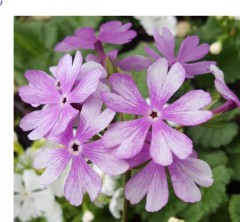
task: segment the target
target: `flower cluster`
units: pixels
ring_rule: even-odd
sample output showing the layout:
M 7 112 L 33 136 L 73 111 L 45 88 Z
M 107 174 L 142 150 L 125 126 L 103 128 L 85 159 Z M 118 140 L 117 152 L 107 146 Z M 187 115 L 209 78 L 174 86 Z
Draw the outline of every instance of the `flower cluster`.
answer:
M 41 109 L 28 114 L 21 120 L 20 127 L 25 131 L 31 131 L 28 136 L 32 141 L 43 137 L 48 140 L 61 144 L 61 148 L 45 149 L 35 158 L 34 165 L 35 169 L 45 169 L 39 180 L 40 184 L 46 186 L 57 180 L 67 166 L 71 167 L 64 186 L 64 195 L 71 205 L 80 206 L 86 191 L 92 201 L 96 200 L 102 188 L 101 179 L 92 166 L 93 163 L 107 175 L 118 175 L 137 167 L 141 169 L 128 180 L 124 189 L 125 198 L 133 204 L 139 203 L 146 195 L 146 211 L 158 211 L 167 204 L 169 195 L 168 180 L 169 175 L 176 196 L 186 202 L 194 203 L 201 199 L 201 194 L 198 186 L 207 187 L 211 186 L 213 182 L 211 169 L 207 163 L 199 159 L 190 138 L 181 131 L 183 127 L 195 126 L 207 122 L 217 113 L 227 111 L 226 107 L 240 107 L 240 101 L 236 96 L 226 85 L 223 78 L 223 74 L 216 66 L 215 61 L 200 61 L 209 51 L 209 46 L 205 44 L 199 44 L 199 36 L 190 36 L 184 39 L 176 56 L 174 55 L 175 47 L 175 39 L 172 33 L 165 27 L 160 31 L 156 29 L 153 35 L 157 48 L 161 55 L 149 48 L 144 49 L 150 57 L 136 55 L 121 59 L 118 58 L 118 50 L 105 52 L 104 44 L 126 44 L 136 37 L 137 33 L 131 29 L 131 23 L 123 24 L 117 20 L 101 25 L 97 36 L 93 28 L 87 27 L 76 30 L 75 35 L 67 37 L 56 46 L 55 50 L 64 52 L 77 49 L 90 49 L 94 52 L 87 55 L 84 64 L 81 52 L 77 51 L 74 58 L 69 54 L 62 57 L 57 66 L 50 67 L 52 77 L 43 71 L 35 70 L 26 71 L 25 76 L 30 85 L 19 88 L 19 94 L 23 101 Z M 209 110 L 212 99 L 210 94 L 200 89 L 190 91 L 175 100 L 174 95 L 187 79 L 211 72 L 215 75 L 215 87 L 228 102 L 215 110 Z M 146 70 L 147 74 L 146 80 L 149 94 L 149 103 L 141 94 L 135 82 L 131 71 Z M 170 126 L 169 121 L 176 123 L 179 127 Z M 126 116 L 132 116 L 126 121 Z

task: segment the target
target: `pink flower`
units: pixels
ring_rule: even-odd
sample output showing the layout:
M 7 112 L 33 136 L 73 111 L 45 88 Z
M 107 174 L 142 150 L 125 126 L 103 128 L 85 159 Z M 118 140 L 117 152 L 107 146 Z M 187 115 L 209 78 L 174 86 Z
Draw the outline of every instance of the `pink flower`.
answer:
M 180 159 L 186 159 L 192 152 L 192 141 L 185 135 L 167 125 L 163 120 L 167 120 L 187 126 L 197 125 L 207 121 L 212 117 L 212 112 L 200 109 L 211 103 L 211 96 L 207 93 L 201 90 L 192 90 L 184 95 L 176 101 L 164 108 L 165 104 L 180 87 L 183 83 L 185 79 L 185 72 L 183 66 L 179 63 L 175 63 L 168 72 L 168 64 L 167 60 L 163 58 L 152 64 L 148 69 L 147 78 L 147 82 L 150 95 L 150 105 L 148 105 L 141 95 L 131 77 L 125 74 L 112 74 L 109 80 L 114 92 L 102 92 L 102 98 L 104 102 L 111 109 L 116 112 L 138 115 L 142 117 L 135 120 L 113 123 L 103 137 L 103 144 L 108 148 L 117 147 L 116 156 L 120 158 L 131 158 L 140 152 L 143 146 L 147 134 L 150 128 L 152 129 L 152 134 L 150 150 L 150 155 L 155 162 L 165 166 L 171 164 L 173 160 L 173 153 Z
M 139 71 L 147 69 L 152 63 L 151 59 L 147 58 L 143 56 L 138 55 L 130 56 L 126 58 L 121 59 L 117 59 L 118 54 L 118 50 L 113 50 L 108 52 L 107 51 L 106 55 L 112 62 L 115 66 L 118 66 L 121 70 L 126 71 L 133 71 L 131 70 Z M 86 58 L 86 61 L 94 61 L 98 63 L 101 63 L 101 58 L 99 58 L 99 56 L 92 54 L 88 54 Z
M 221 95 L 228 101 L 229 101 L 228 104 L 232 103 L 236 106 L 234 107 L 238 106 L 240 109 L 240 101 L 236 95 L 232 92 L 226 84 L 224 80 L 224 75 L 222 71 L 217 67 L 215 65 L 211 65 L 210 67 L 210 71 L 212 72 L 215 77 L 215 82 L 214 80 L 215 86 L 216 88 Z
M 213 61 L 207 61 L 195 62 L 195 61 L 203 58 L 209 51 L 209 44 L 203 44 L 199 45 L 199 36 L 189 36 L 183 40 L 178 53 L 176 57 L 174 54 L 175 46 L 175 39 L 174 37 L 168 28 L 164 27 L 162 30 L 162 36 L 156 29 L 153 35 L 154 39 L 156 43 L 156 46 L 160 52 L 168 61 L 169 66 L 177 62 L 181 63 L 184 68 L 186 72 L 186 78 L 192 78 L 196 75 L 204 74 L 209 73 L 209 66 L 212 64 L 217 64 Z M 145 50 L 147 54 L 156 60 L 162 57 L 151 49 L 147 47 Z
M 89 27 L 87 27 L 81 28 L 77 30 L 76 31 L 74 36 L 67 36 L 62 42 L 58 43 L 58 44 L 55 48 L 56 51 L 68 51 L 76 49 L 95 49 L 94 44 L 98 41 L 103 42 L 101 43 L 120 44 L 124 44 L 130 42 L 137 35 L 135 31 L 129 29 L 133 25 L 130 23 L 123 24 L 119 21 L 111 21 L 103 24 L 100 27 L 98 36 L 95 35 L 95 32 L 93 28 Z
M 100 69 L 95 69 L 85 75 L 77 86 L 73 87 L 82 65 L 82 57 L 80 52 L 77 52 L 74 60 L 72 64 L 72 57 L 68 54 L 62 57 L 54 73 L 54 78 L 50 77 L 46 72 L 35 70 L 26 71 L 25 76 L 28 81 L 30 85 L 21 87 L 19 91 L 19 94 L 23 101 L 34 106 L 45 105 L 42 110 L 32 112 L 23 118 L 20 123 L 20 127 L 25 131 L 34 130 L 28 135 L 31 140 L 34 140 L 44 136 L 54 128 L 54 133 L 60 133 L 64 131 L 71 120 L 77 115 L 79 111 L 73 108 L 72 103 L 80 103 L 86 100 L 96 89 L 98 85 L 99 79 L 102 73 Z
M 88 160 L 92 162 L 104 172 L 110 175 L 117 175 L 123 173 L 128 169 L 128 165 L 124 160 L 120 160 L 113 156 L 113 150 L 106 150 L 101 143 L 101 140 L 90 142 L 90 139 L 108 126 L 114 117 L 115 113 L 109 109 L 102 112 L 100 112 L 103 103 L 98 99 L 94 98 L 84 103 L 80 115 L 80 120 L 78 129 L 75 136 L 73 133 L 72 121 L 63 133 L 57 135 L 53 134 L 48 135 L 47 139 L 64 145 L 64 148 L 49 149 L 43 150 L 35 160 L 34 165 L 35 168 L 40 169 L 46 168 L 45 172 L 41 175 L 39 182 L 43 185 L 48 185 L 55 181 L 70 162 L 71 165 L 69 174 L 64 187 L 64 194 L 67 200 L 73 205 L 77 206 L 82 203 L 83 196 L 85 191 L 89 194 L 91 201 L 94 201 L 97 197 L 101 190 L 101 179 L 86 162 Z
M 133 204 L 139 203 L 146 195 L 146 210 L 151 212 L 159 210 L 167 204 L 169 195 L 167 178 L 165 170 L 165 167 L 158 164 L 151 160 L 143 169 L 132 177 L 130 179 L 126 185 L 125 191 L 125 195 L 128 200 Z M 169 172 L 174 191 L 178 198 L 182 199 L 185 202 L 193 203 L 201 200 L 201 194 L 199 189 L 197 185 L 205 187 L 211 186 L 213 182 L 211 169 L 207 163 L 197 158 L 194 152 L 191 156 L 183 160 L 174 157 L 174 162 L 170 165 L 168 167 Z M 136 156 L 135 160 L 130 160 L 130 166 L 133 167 L 144 162 L 141 160 L 146 160 L 150 158 L 146 147 L 143 151 Z

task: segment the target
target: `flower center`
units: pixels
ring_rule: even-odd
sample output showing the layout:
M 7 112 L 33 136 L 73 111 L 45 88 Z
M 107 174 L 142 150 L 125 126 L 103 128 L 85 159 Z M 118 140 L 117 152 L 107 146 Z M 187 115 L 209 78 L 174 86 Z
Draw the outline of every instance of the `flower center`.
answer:
M 161 115 L 159 110 L 155 109 L 151 110 L 148 112 L 148 118 L 153 121 L 154 121 L 158 120 Z
M 61 84 L 59 80 L 58 79 L 55 83 L 56 88 L 59 90 L 61 89 L 60 86 L 61 88 Z
M 66 104 L 68 100 L 66 96 L 63 96 L 61 99 L 61 104 L 64 105 Z
M 77 155 L 82 151 L 82 147 L 80 143 L 80 141 L 76 140 L 72 141 L 71 141 L 69 145 L 69 151 L 71 154 L 76 156 Z

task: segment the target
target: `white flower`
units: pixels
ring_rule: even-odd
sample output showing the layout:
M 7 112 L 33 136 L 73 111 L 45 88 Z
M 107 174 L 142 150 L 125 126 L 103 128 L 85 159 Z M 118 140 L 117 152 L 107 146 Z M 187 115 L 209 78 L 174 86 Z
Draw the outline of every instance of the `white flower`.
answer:
M 18 218 L 23 221 L 27 221 L 37 217 L 42 217 L 40 216 L 46 217 L 51 214 L 56 207 L 54 195 L 52 193 L 49 189 L 43 186 L 38 183 L 39 176 L 32 170 L 25 170 L 22 175 L 18 174 L 14 174 L 14 218 Z M 61 212 L 61 208 L 58 212 L 60 220 L 55 220 L 55 222 L 62 222 Z M 47 220 L 48 222 L 53 221 L 51 220 Z
M 121 212 L 123 208 L 123 200 L 124 202 L 123 194 L 124 190 L 123 187 L 122 187 L 115 191 L 115 192 L 113 196 L 109 205 L 109 209 L 111 213 L 116 219 L 120 219 L 121 217 Z
M 222 43 L 219 41 L 217 41 L 215 42 L 210 45 L 210 49 L 209 49 L 211 54 L 217 55 L 220 54 L 221 50 L 222 52 Z
M 170 217 L 172 218 L 169 218 L 168 222 L 184 222 L 184 220 L 181 220 L 174 217 Z
M 176 29 L 177 21 L 176 17 L 172 16 L 135 16 L 135 18 L 139 20 L 140 23 L 143 27 L 148 35 L 152 36 L 155 28 L 159 30 L 161 33 L 161 29 L 164 27 L 167 27 L 172 33 L 174 36 L 176 33 Z
M 87 210 L 88 211 L 85 211 L 82 218 L 82 222 L 90 222 L 94 219 L 94 215 L 91 211 Z

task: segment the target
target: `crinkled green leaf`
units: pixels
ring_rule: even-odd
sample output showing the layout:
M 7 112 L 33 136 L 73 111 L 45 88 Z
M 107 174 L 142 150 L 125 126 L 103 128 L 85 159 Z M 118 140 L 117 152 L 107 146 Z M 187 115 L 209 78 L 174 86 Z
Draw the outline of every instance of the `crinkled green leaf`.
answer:
M 231 142 L 238 133 L 238 125 L 235 123 L 227 123 L 220 127 L 208 128 L 200 126 L 194 127 L 190 127 L 187 132 L 194 142 L 196 144 L 205 147 L 213 147 L 215 148 L 226 145 Z
M 233 195 L 230 200 L 229 206 L 229 210 L 232 221 L 233 222 L 239 222 L 240 220 L 240 195 Z

